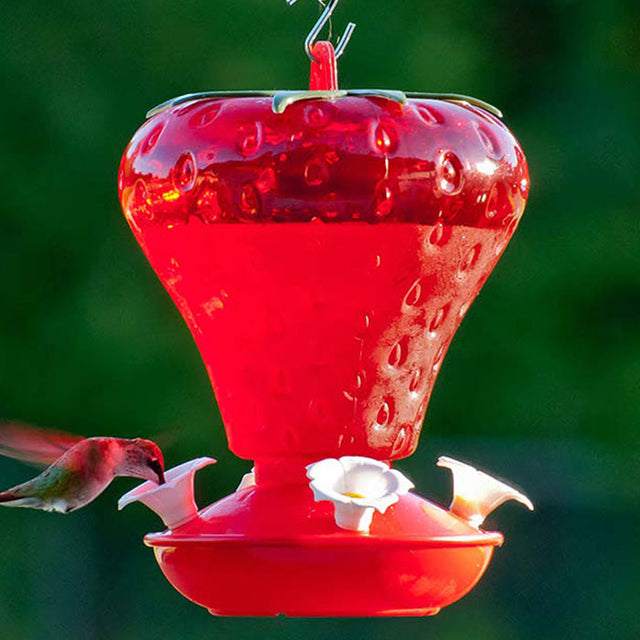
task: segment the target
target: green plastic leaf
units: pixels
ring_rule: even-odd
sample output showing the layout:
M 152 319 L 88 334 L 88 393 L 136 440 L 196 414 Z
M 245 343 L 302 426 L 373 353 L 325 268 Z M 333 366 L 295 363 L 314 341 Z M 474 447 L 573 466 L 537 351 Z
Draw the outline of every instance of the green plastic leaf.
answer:
M 148 119 L 169 108 L 189 101 L 204 98 L 222 98 L 245 97 L 272 97 L 277 92 L 268 90 L 240 90 L 238 91 L 215 91 L 186 94 L 166 101 L 148 111 L 145 117 Z
M 351 89 L 346 92 L 350 96 L 375 97 L 390 100 L 399 104 L 404 105 L 408 104 L 408 100 L 407 96 L 404 92 L 397 90 L 369 89 Z
M 281 114 L 292 104 L 301 100 L 320 99 L 332 100 L 347 96 L 370 97 L 386 99 L 402 105 L 408 104 L 408 98 L 421 99 L 434 99 L 476 106 L 500 118 L 504 117 L 499 109 L 488 103 L 472 97 L 453 93 L 445 93 L 405 92 L 397 90 L 373 89 L 351 89 L 349 90 L 325 91 L 295 90 L 283 91 L 261 90 L 219 91 L 204 92 L 187 94 L 168 100 L 148 111 L 146 115 L 147 119 L 152 117 L 171 107 L 197 99 L 208 98 L 265 97 L 272 97 L 272 110 L 276 113 Z
M 304 100 L 317 99 L 326 99 L 331 100 L 348 95 L 346 91 L 342 90 L 334 91 L 304 91 L 279 91 L 273 96 L 272 107 L 273 112 L 279 114 L 283 113 L 287 107 L 296 102 Z

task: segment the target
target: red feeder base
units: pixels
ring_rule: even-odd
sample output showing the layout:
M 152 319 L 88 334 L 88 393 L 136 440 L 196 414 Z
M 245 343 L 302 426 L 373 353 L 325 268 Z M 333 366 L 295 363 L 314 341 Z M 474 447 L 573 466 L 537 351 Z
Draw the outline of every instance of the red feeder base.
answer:
M 335 524 L 332 505 L 326 502 L 316 503 L 308 486 L 300 484 L 262 484 L 231 494 L 200 512 L 197 518 L 176 530 L 146 535 L 145 542 L 154 549 L 160 567 L 171 584 L 186 597 L 216 615 L 231 616 L 406 616 L 432 615 L 469 592 L 482 576 L 491 558 L 493 547 L 502 544 L 502 534 L 478 530 L 451 513 L 414 494 L 405 495 L 383 515 L 375 514 L 369 535 L 341 530 Z

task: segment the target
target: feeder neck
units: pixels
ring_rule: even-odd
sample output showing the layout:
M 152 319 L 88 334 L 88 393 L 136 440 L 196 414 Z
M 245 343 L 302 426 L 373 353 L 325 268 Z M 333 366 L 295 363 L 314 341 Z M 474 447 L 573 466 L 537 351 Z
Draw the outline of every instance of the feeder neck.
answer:
M 312 52 L 313 58 L 311 62 L 310 75 L 310 91 L 338 91 L 338 77 L 336 55 L 332 44 L 327 41 L 318 41 L 313 47 Z
M 262 485 L 303 484 L 307 482 L 306 473 L 306 466 L 314 462 L 314 459 L 303 457 L 283 457 L 281 458 L 271 458 L 255 460 L 255 473 L 256 483 Z
M 320 460 L 325 457 L 334 457 L 332 456 L 323 456 L 303 457 L 290 457 L 268 458 L 256 460 L 254 465 L 255 480 L 258 485 L 266 485 L 303 484 L 308 484 L 309 480 L 307 476 L 307 466 Z M 384 460 L 385 463 L 391 466 L 392 460 Z

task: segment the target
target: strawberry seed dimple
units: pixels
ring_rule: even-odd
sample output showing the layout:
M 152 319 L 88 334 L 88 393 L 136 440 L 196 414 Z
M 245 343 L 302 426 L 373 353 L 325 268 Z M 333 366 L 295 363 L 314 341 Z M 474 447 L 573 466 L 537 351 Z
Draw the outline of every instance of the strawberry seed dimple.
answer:
M 448 235 L 444 224 L 442 221 L 438 221 L 435 225 L 429 236 L 428 241 L 429 245 L 433 247 L 438 246 L 442 246 L 447 243 Z
M 313 103 L 306 106 L 303 113 L 303 118 L 306 125 L 312 128 L 320 128 L 324 127 L 329 123 L 330 117 L 327 109 L 321 104 L 313 104 Z
M 407 449 L 411 444 L 413 438 L 414 430 L 413 426 L 409 424 L 406 424 L 399 429 L 395 437 L 392 447 L 392 457 L 401 457 L 407 453 Z
M 422 298 L 422 286 L 420 280 L 417 280 L 412 286 L 408 292 L 405 297 L 404 304 L 407 306 L 416 306 L 421 302 Z
M 141 152 L 143 155 L 151 152 L 156 145 L 161 134 L 165 126 L 165 122 L 162 122 L 152 129 L 152 130 L 145 140 L 142 146 Z
M 499 156 L 500 152 L 498 143 L 494 136 L 482 124 L 476 123 L 475 129 L 479 139 L 488 155 L 496 160 Z
M 421 430 L 422 424 L 424 420 L 425 415 L 427 406 L 427 399 L 425 398 L 419 407 L 416 413 L 415 422 L 415 428 L 417 434 Z
M 374 196 L 374 214 L 377 219 L 382 219 L 387 217 L 391 212 L 394 206 L 392 189 L 388 181 L 382 180 L 377 185 Z
M 382 404 L 377 414 L 376 419 L 375 427 L 379 429 L 388 426 L 392 418 L 393 410 L 393 401 L 390 399 L 386 399 Z
M 492 186 L 487 202 L 485 212 L 485 217 L 489 220 L 500 219 L 504 220 L 505 217 L 512 213 L 513 209 L 512 199 L 509 196 L 508 189 L 503 183 L 497 182 Z
M 179 190 L 184 192 L 192 189 L 196 181 L 197 171 L 195 161 L 192 154 L 189 152 L 185 152 L 179 159 L 174 169 L 174 181 L 175 185 Z
M 410 392 L 415 393 L 419 386 L 422 378 L 422 370 L 419 368 L 413 372 L 410 382 L 409 387 Z
M 203 109 L 196 114 L 192 121 L 193 126 L 200 128 L 205 127 L 212 123 L 218 115 L 222 107 L 222 101 L 219 101 Z
M 520 215 L 514 214 L 513 215 L 505 219 L 507 233 L 509 237 L 514 233 L 520 219 Z
M 392 348 L 389 354 L 388 361 L 389 365 L 393 367 L 397 367 L 401 365 L 406 359 L 406 355 L 404 351 L 402 342 L 397 342 Z
M 460 267 L 460 273 L 463 274 L 469 271 L 475 267 L 478 261 L 480 254 L 482 246 L 480 243 L 477 243 L 465 254 L 461 262 Z
M 440 124 L 442 121 L 442 117 L 436 110 L 425 105 L 417 105 L 417 111 L 419 115 L 423 122 L 429 126 L 434 126 Z
M 437 186 L 441 193 L 448 195 L 454 195 L 460 192 L 463 182 L 463 171 L 462 164 L 456 155 L 451 151 L 445 151 L 439 155 L 436 167 Z
M 438 350 L 434 359 L 432 368 L 434 373 L 438 372 L 441 366 L 442 362 L 444 358 L 445 348 L 445 344 L 442 344 Z
M 429 325 L 429 333 L 434 334 L 442 326 L 450 308 L 450 303 L 437 310 Z
M 313 187 L 320 186 L 328 181 L 330 176 L 329 166 L 323 158 L 318 156 L 315 156 L 306 163 L 304 170 L 304 177 L 306 184 Z
M 386 155 L 394 152 L 397 146 L 397 135 L 390 124 L 378 123 L 373 126 L 371 137 L 371 145 L 374 151 L 382 155 Z
M 240 153 L 245 157 L 251 156 L 257 153 L 260 149 L 262 145 L 263 133 L 262 122 L 253 122 L 243 126 L 239 129 L 236 141 L 236 145 Z

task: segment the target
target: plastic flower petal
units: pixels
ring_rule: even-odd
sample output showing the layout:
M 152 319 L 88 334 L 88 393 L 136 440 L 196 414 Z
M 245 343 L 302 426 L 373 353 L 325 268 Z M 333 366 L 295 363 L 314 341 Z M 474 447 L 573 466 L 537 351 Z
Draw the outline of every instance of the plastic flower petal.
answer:
M 339 459 L 328 458 L 307 466 L 307 476 L 316 501 L 327 500 L 334 504 L 336 525 L 344 529 L 363 532 L 368 532 L 375 509 L 383 514 L 388 507 L 398 501 L 400 495 L 406 494 L 414 485 L 401 473 L 392 469 L 385 463 L 371 458 L 355 456 L 346 456 Z
M 236 492 L 252 487 L 256 485 L 255 474 L 255 466 L 250 472 L 246 473 L 242 476 L 241 480 L 237 488 L 236 487 Z
M 438 459 L 437 465 L 451 470 L 453 477 L 453 486 L 454 496 L 450 507 L 451 511 L 474 526 L 479 527 L 491 512 L 506 501 L 513 499 L 521 503 L 533 512 L 534 506 L 527 496 L 499 480 L 469 465 L 451 458 L 443 456 Z
M 200 468 L 216 463 L 215 459 L 202 457 L 181 464 L 165 472 L 165 483 L 161 485 L 148 481 L 141 484 L 121 497 L 117 504 L 119 510 L 134 502 L 141 502 L 160 516 L 168 528 L 174 529 L 196 517 L 198 511 L 194 497 L 194 475 Z

